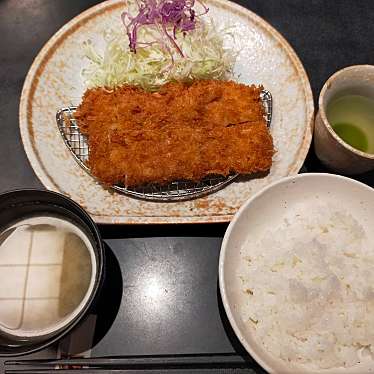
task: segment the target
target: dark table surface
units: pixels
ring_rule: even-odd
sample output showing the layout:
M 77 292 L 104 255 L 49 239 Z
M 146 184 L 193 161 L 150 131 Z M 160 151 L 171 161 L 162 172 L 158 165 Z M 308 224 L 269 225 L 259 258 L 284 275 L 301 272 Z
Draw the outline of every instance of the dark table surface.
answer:
M 91 356 L 193 355 L 198 354 L 214 355 L 216 362 L 224 362 L 224 357 L 239 356 L 246 360 L 244 350 L 236 339 L 227 321 L 220 299 L 217 284 L 217 268 L 220 244 L 227 225 L 223 224 L 206 225 L 122 226 L 111 225 L 99 227 L 106 242 L 112 281 L 99 305 Z M 32 61 L 43 45 L 59 28 L 77 14 L 100 1 L 94 0 L 0 0 L 0 192 L 18 188 L 43 188 L 30 167 L 23 149 L 18 126 L 18 105 L 23 82 Z M 240 0 L 239 2 L 267 20 L 285 36 L 301 59 L 309 76 L 314 95 L 315 101 L 324 82 L 336 70 L 353 64 L 374 64 L 374 30 L 371 23 L 374 18 L 374 4 L 372 0 L 308 0 Z M 324 171 L 311 150 L 302 170 L 307 171 Z M 85 350 L 79 337 L 62 343 L 76 346 L 73 350 L 79 353 Z M 356 178 L 374 186 L 374 173 L 367 173 Z M 38 354 L 44 357 L 56 357 L 53 349 Z M 253 366 L 249 360 L 246 367 Z M 242 369 L 249 372 L 253 369 Z

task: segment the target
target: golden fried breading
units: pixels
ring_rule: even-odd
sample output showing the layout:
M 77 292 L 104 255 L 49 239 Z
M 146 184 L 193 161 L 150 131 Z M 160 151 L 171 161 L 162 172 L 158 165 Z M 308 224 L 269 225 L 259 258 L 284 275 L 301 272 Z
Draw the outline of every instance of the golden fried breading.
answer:
M 267 171 L 270 169 L 274 152 L 272 139 L 263 116 L 264 112 L 260 97 L 262 87 L 248 86 L 229 81 L 201 80 L 191 84 L 177 83 L 166 84 L 156 93 L 146 92 L 139 88 L 126 85 L 111 91 L 101 88 L 87 90 L 75 115 L 82 132 L 88 135 L 90 151 L 89 156 L 89 165 L 94 176 L 107 185 L 122 184 L 128 187 L 154 183 L 162 184 L 177 180 L 192 180 L 197 181 L 211 174 L 226 176 L 234 172 L 244 174 Z

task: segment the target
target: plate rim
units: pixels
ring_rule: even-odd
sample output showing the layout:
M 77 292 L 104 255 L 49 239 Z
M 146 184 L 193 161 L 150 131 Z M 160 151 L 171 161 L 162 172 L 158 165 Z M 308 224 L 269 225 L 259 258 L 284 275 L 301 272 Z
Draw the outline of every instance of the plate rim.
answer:
M 108 0 L 91 7 L 80 13 L 66 23 L 51 36 L 40 50 L 34 59 L 28 71 L 23 86 L 19 106 L 19 128 L 24 149 L 29 163 L 40 182 L 49 190 L 61 193 L 71 198 L 70 194 L 59 187 L 45 170 L 33 143 L 31 134 L 33 132 L 28 119 L 32 112 L 31 109 L 32 97 L 38 82 L 38 73 L 44 66 L 60 43 L 63 42 L 65 36 L 73 32 L 92 18 L 103 11 L 110 11 L 121 4 L 121 0 Z M 208 0 L 222 8 L 251 20 L 257 24 L 277 40 L 288 56 L 295 68 L 301 81 L 303 90 L 306 110 L 305 128 L 302 141 L 292 163 L 289 168 L 285 177 L 297 174 L 303 165 L 311 144 L 314 124 L 314 104 L 311 86 L 307 73 L 298 56 L 287 40 L 272 26 L 260 16 L 246 8 L 229 0 Z M 131 216 L 94 214 L 89 212 L 90 216 L 98 223 L 103 224 L 141 224 L 214 223 L 229 222 L 235 214 L 188 216 Z

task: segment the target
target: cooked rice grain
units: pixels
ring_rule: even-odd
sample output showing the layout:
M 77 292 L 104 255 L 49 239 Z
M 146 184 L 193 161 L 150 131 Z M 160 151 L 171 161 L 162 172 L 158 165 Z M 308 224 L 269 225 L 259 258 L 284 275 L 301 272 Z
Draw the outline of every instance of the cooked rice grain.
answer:
M 247 242 L 242 249 L 243 265 L 239 275 L 243 282 L 243 290 L 248 297 L 242 311 L 244 319 L 255 335 L 269 353 L 285 361 L 319 368 L 351 367 L 360 361 L 359 354 L 363 350 L 367 353 L 374 354 L 374 251 L 359 223 L 348 213 L 343 213 L 336 208 L 320 205 L 308 214 L 285 218 L 281 227 L 267 231 L 260 240 L 254 243 Z M 249 288 L 251 293 L 245 292 Z

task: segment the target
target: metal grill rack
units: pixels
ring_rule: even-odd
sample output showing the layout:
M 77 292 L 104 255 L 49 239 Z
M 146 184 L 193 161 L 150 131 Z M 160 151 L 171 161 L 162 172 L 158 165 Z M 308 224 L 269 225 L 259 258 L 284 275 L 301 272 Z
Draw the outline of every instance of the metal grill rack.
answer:
M 233 174 L 226 177 L 222 176 L 208 176 L 199 182 L 185 181 L 175 181 L 165 185 L 152 184 L 133 188 L 113 184 L 112 189 L 124 194 L 144 200 L 157 201 L 177 201 L 186 200 L 203 196 L 216 191 L 224 187 L 236 178 L 238 174 Z M 77 122 L 74 118 L 74 113 L 77 108 L 76 106 L 72 106 L 58 110 L 56 115 L 56 119 L 59 131 L 66 145 L 73 155 L 78 164 L 90 175 L 94 178 L 91 173 L 87 163 L 89 155 L 89 147 L 87 137 L 81 133 Z M 272 97 L 269 91 L 264 90 L 261 94 L 261 98 L 265 111 L 265 119 L 268 127 L 270 127 L 272 116 Z

